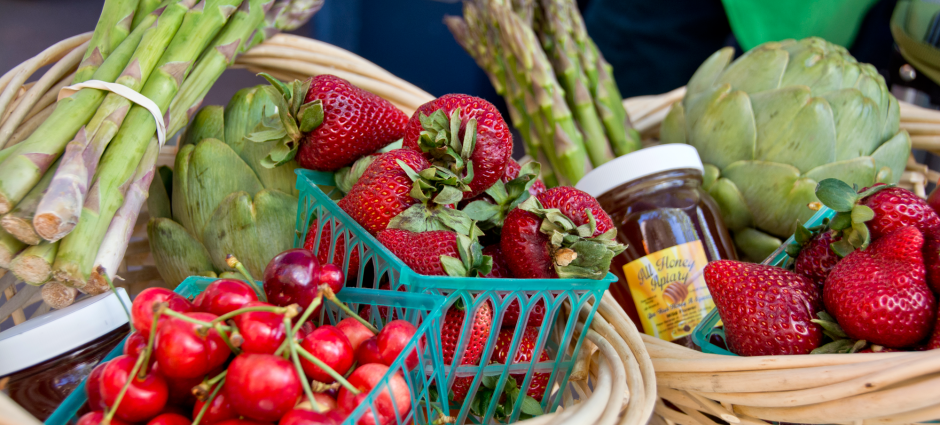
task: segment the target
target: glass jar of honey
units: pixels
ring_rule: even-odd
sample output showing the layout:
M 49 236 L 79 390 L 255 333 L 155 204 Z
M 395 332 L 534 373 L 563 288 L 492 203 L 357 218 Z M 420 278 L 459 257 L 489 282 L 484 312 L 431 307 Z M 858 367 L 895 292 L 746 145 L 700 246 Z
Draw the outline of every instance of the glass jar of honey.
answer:
M 628 247 L 612 260 L 611 271 L 620 279 L 611 285 L 610 292 L 637 326 L 646 334 L 687 346 L 693 346 L 689 334 L 714 306 L 702 274 L 705 265 L 711 261 L 736 258 L 732 240 L 722 221 L 718 206 L 702 187 L 704 167 L 694 147 L 682 144 L 668 144 L 648 148 L 617 158 L 592 171 L 577 183 L 577 187 L 595 197 L 610 216 L 618 230 L 617 239 Z

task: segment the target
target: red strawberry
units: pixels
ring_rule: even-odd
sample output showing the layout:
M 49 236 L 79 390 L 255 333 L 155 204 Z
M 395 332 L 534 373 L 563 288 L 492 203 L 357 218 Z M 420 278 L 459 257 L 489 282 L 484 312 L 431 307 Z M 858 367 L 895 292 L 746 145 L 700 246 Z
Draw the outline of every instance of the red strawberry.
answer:
M 276 166 L 295 158 L 301 167 L 323 171 L 334 171 L 351 164 L 357 159 L 377 150 L 402 137 L 408 117 L 385 99 L 357 87 L 343 79 L 332 75 L 319 75 L 305 81 L 297 80 L 288 85 L 262 74 L 272 85 L 264 88 L 277 106 L 277 111 L 264 111 L 275 119 L 265 119 L 261 131 L 249 135 L 250 140 L 258 142 L 277 140 L 277 144 L 263 162 L 264 166 Z M 304 93 L 303 100 L 299 98 L 298 93 Z
M 381 243 L 406 264 L 416 272 L 423 275 L 458 276 L 472 276 L 485 275 L 490 272 L 490 266 L 484 263 L 487 256 L 474 254 L 470 246 L 477 243 L 469 238 L 452 231 L 441 230 L 416 233 L 405 230 L 391 228 L 378 233 L 377 239 Z M 464 243 L 468 246 L 466 250 L 460 250 L 459 243 Z
M 363 175 L 346 196 L 338 202 L 339 206 L 368 231 L 374 235 L 388 226 L 390 220 L 417 202 L 409 193 L 414 183 L 397 161 L 401 161 L 413 169 L 420 170 L 428 168 L 429 164 L 421 154 L 410 150 L 398 149 L 381 155 L 368 167 Z
M 934 230 L 933 232 L 924 234 L 924 246 L 922 250 L 926 271 L 926 278 L 928 285 L 936 296 L 940 297 L 940 231 Z
M 499 243 L 485 247 L 482 251 L 483 255 L 488 255 L 492 257 L 492 268 L 490 273 L 480 277 L 489 278 L 512 278 L 513 276 L 502 254 Z
M 513 300 L 507 307 L 503 315 L 503 319 L 501 323 L 501 327 L 506 328 L 515 328 L 518 322 L 520 313 L 519 304 L 518 300 Z M 545 305 L 543 300 L 539 300 L 534 306 L 527 321 L 526 326 L 531 327 L 539 327 L 543 322 L 546 310 L 545 309 Z
M 502 231 L 500 245 L 507 263 L 514 276 L 521 278 L 549 278 L 566 277 L 599 279 L 606 275 L 612 257 L 625 248 L 615 242 L 616 231 L 610 218 L 593 197 L 582 191 L 571 187 L 557 187 L 529 199 L 507 215 Z M 543 221 L 547 217 L 559 222 L 549 222 L 556 231 L 576 236 L 577 243 L 589 242 L 601 244 L 608 250 L 604 256 L 584 256 L 571 249 L 572 242 L 564 242 L 557 246 L 552 244 Z M 588 210 L 594 218 L 594 228 L 591 228 Z M 562 214 L 552 214 L 552 210 L 557 210 Z
M 464 198 L 472 198 L 482 193 L 504 175 L 507 161 L 511 158 L 513 143 L 511 132 L 495 106 L 483 99 L 463 94 L 449 94 L 436 99 L 419 107 L 408 122 L 405 129 L 403 148 L 423 152 L 428 159 L 438 165 L 450 169 L 460 177 L 469 176 L 467 162 L 472 162 L 472 179 L 469 183 L 470 191 L 464 194 Z M 463 154 L 463 143 L 473 142 L 473 148 L 467 156 Z M 455 135 L 450 133 L 452 121 L 459 121 L 459 132 Z M 475 127 L 475 132 L 469 139 L 465 133 L 467 126 Z M 448 155 L 448 147 L 452 149 Z
M 493 314 L 492 304 L 485 302 L 478 309 L 469 330 L 461 365 L 479 365 L 484 349 L 492 328 Z M 441 343 L 445 365 L 451 365 L 456 355 L 457 345 L 462 332 L 462 328 L 467 314 L 464 308 L 453 306 L 448 309 L 443 322 L 441 332 Z M 455 401 L 459 402 L 464 400 L 474 377 L 456 377 L 452 389 Z
M 341 234 L 338 239 L 335 246 L 334 251 L 333 261 L 329 261 L 329 255 L 330 243 L 332 236 L 332 227 L 328 224 L 324 225 L 319 248 L 317 251 L 317 258 L 320 264 L 324 264 L 331 263 L 341 268 L 345 259 L 346 238 L 345 234 Z M 349 278 L 358 276 L 360 261 L 358 249 L 353 249 L 346 275 Z M 310 226 L 304 244 L 304 249 L 313 251 L 316 241 L 318 221 L 314 220 Z
M 512 364 L 532 362 L 534 357 L 533 353 L 539 334 L 539 328 L 530 326 L 524 330 L 515 355 Z M 509 352 L 512 347 L 512 340 L 515 329 L 503 329 L 499 333 L 491 359 L 492 363 L 503 364 L 507 362 Z M 532 379 L 526 394 L 541 402 L 551 374 L 547 373 L 535 373 Z M 510 376 L 516 381 L 517 386 L 523 385 L 525 374 L 514 374 Z M 548 355 L 544 350 L 539 353 L 538 363 L 550 360 Z
M 536 196 L 545 191 L 545 187 L 537 178 L 541 171 L 541 165 L 535 162 L 527 163 L 524 168 L 510 158 L 504 176 L 484 192 L 475 198 L 465 200 L 460 203 L 460 208 L 469 217 L 477 222 L 482 230 L 502 227 L 508 213 L 514 209 L 531 196 Z
M 505 171 L 501 181 L 504 183 L 508 183 L 513 179 L 517 178 L 521 169 L 521 165 L 511 157 L 507 163 Z M 532 185 L 527 189 L 532 196 L 537 196 L 547 190 L 546 186 L 540 179 L 536 179 Z
M 832 269 L 841 258 L 831 249 L 830 245 L 841 238 L 828 231 L 817 234 L 812 237 L 802 248 L 799 252 L 794 265 L 794 271 L 810 278 L 821 288 L 826 278 Z
M 935 349 L 940 349 L 940 311 L 937 311 L 937 318 L 931 337 L 926 345 L 926 349 L 930 350 Z
M 816 286 L 809 278 L 781 268 L 729 260 L 720 260 L 708 264 L 704 270 L 705 281 L 723 323 L 727 346 L 735 353 L 742 356 L 806 354 L 819 347 L 823 337 L 822 328 L 811 321 L 822 308 L 821 296 Z
M 868 249 L 854 251 L 836 265 L 825 282 L 824 295 L 826 309 L 838 322 L 849 337 L 891 347 L 904 347 L 918 343 L 929 335 L 936 313 L 936 302 L 925 281 L 925 271 L 921 251 L 923 244 L 923 235 L 915 226 L 905 226 L 873 242 Z
M 914 226 L 924 235 L 931 233 L 940 227 L 940 217 L 925 201 L 909 190 L 897 187 L 888 187 L 862 199 L 860 203 L 871 208 L 875 214 L 873 219 L 866 222 L 873 240 L 879 238 L 905 226 Z M 885 185 L 883 184 L 876 184 L 873 188 Z

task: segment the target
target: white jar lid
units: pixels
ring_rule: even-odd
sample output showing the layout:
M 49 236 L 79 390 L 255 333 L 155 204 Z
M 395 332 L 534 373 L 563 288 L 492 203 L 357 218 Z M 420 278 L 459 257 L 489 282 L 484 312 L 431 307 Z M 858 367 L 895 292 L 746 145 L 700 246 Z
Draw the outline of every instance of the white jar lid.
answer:
M 696 169 L 703 173 L 704 169 L 702 162 L 695 148 L 690 145 L 674 143 L 650 147 L 616 158 L 591 171 L 577 183 L 576 188 L 588 193 L 595 198 L 627 182 L 661 172 L 680 169 Z
M 70 352 L 103 336 L 127 323 L 128 318 L 117 296 L 111 291 L 81 300 L 63 309 L 56 310 L 16 326 L 0 333 L 0 378 Z M 124 289 L 117 287 L 117 292 L 129 310 L 131 303 Z

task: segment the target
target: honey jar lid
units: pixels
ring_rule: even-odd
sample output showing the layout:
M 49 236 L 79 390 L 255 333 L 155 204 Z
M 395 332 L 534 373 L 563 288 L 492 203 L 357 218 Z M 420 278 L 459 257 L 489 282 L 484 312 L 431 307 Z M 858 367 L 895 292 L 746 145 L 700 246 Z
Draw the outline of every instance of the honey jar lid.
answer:
M 696 149 L 692 145 L 682 144 L 666 144 L 645 148 L 612 160 L 591 171 L 576 184 L 576 188 L 585 192 L 596 198 L 621 185 L 637 179 L 661 172 L 680 169 L 695 169 L 703 173 L 704 167 Z
M 131 304 L 124 288 L 117 288 L 117 295 L 112 291 L 81 300 L 65 308 L 51 312 L 30 320 L 0 333 L 0 378 L 68 353 L 99 338 L 128 323 L 127 315 L 118 297 L 130 308 Z

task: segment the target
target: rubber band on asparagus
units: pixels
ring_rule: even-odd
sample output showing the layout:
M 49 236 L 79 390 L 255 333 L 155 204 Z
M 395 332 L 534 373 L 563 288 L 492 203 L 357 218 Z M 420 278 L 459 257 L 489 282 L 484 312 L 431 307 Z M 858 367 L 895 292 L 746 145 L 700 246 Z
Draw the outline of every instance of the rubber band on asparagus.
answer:
M 237 270 L 247 279 L 247 282 L 257 294 L 260 300 L 267 303 L 266 295 L 262 289 L 257 286 L 256 282 L 247 269 L 233 254 L 226 254 L 226 263 L 228 266 Z

